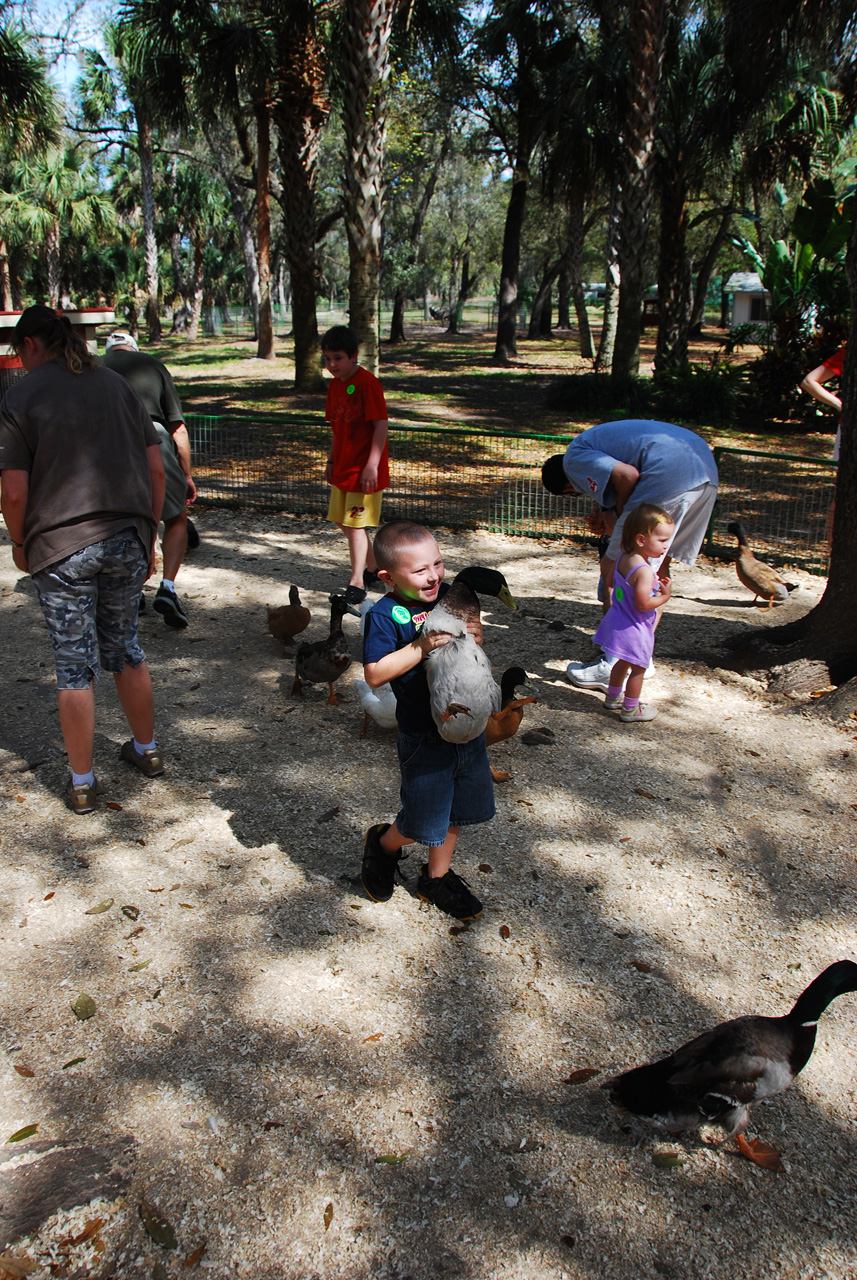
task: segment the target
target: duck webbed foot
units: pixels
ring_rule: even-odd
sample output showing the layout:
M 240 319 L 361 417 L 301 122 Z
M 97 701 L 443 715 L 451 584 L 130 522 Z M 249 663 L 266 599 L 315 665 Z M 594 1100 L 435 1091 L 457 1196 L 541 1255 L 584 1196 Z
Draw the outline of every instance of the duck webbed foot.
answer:
M 329 682 L 328 683 L 330 694 L 326 704 L 330 705 L 339 706 L 339 701 L 335 693 L 333 683 Z
M 495 783 L 507 782 L 511 779 L 511 775 L 507 772 L 494 769 L 493 766 L 489 766 L 491 772 L 492 778 Z
M 759 1139 L 746 1139 L 742 1133 L 738 1133 L 735 1138 L 739 1152 L 754 1163 L 771 1171 L 783 1171 L 784 1167 L 779 1152 L 772 1146 Z

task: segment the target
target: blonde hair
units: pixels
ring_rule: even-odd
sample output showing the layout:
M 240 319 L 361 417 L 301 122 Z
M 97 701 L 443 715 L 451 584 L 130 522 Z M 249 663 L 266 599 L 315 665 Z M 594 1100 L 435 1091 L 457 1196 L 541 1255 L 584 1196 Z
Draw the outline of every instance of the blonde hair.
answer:
M 89 371 L 95 367 L 95 357 L 88 349 L 83 338 L 74 331 L 68 318 L 43 305 L 32 305 L 23 312 L 12 333 L 11 344 L 16 351 L 23 347 L 26 337 L 39 339 L 53 358 L 64 363 L 70 373 L 79 374 L 85 369 Z
M 633 553 L 636 549 L 636 539 L 638 535 L 648 535 L 654 532 L 658 525 L 674 525 L 673 517 L 667 512 L 653 504 L 642 503 L 627 513 L 622 529 L 621 540 L 622 550 L 627 553 Z

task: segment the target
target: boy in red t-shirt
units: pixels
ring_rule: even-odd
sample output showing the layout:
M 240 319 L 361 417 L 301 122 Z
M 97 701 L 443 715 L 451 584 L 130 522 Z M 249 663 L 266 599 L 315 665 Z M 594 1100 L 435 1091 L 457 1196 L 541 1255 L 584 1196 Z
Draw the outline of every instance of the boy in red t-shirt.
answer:
M 389 485 L 388 432 L 387 409 L 380 380 L 358 364 L 358 342 L 355 332 L 346 326 L 334 326 L 322 337 L 321 346 L 325 366 L 332 376 L 327 395 L 325 417 L 331 426 L 332 442 L 324 477 L 332 488 L 327 518 L 338 525 L 348 540 L 352 576 L 345 593 L 346 602 L 355 605 L 365 600 L 368 587 L 379 582 L 372 544 L 366 528 L 380 525 L 382 491 Z

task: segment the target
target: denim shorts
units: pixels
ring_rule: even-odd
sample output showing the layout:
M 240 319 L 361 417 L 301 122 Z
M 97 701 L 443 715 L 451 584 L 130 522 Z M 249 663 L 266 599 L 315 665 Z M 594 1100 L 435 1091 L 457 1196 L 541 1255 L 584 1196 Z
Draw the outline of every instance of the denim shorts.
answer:
M 93 678 L 99 679 L 101 670 L 112 673 L 122 673 L 126 663 L 135 668 L 145 661 L 145 654 L 138 643 L 137 632 L 139 599 L 148 568 L 148 555 L 135 530 L 129 528 L 82 549 L 34 574 L 32 578 L 44 615 L 54 654 L 58 689 L 80 690 L 88 688 Z
M 484 733 L 469 743 L 451 744 L 433 735 L 413 736 L 400 733 L 397 746 L 401 775 L 401 809 L 396 819 L 396 825 L 401 835 L 430 847 L 437 847 L 445 842 L 450 826 L 467 826 L 489 821 L 495 814 L 493 783 L 488 760 Z

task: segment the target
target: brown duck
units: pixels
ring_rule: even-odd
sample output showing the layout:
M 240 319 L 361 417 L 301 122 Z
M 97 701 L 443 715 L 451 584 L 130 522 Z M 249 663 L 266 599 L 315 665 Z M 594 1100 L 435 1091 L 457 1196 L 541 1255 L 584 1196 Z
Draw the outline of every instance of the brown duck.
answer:
M 329 704 L 338 706 L 338 700 L 334 691 L 334 684 L 353 662 L 342 627 L 342 619 L 349 608 L 343 595 L 334 594 L 329 597 L 331 603 L 330 628 L 328 639 L 311 643 L 305 642 L 298 647 L 295 660 L 295 678 L 292 690 L 292 696 L 302 696 L 302 683 L 327 683 L 330 691 Z
M 311 621 L 311 611 L 302 605 L 297 586 L 291 585 L 289 592 L 290 604 L 277 606 L 267 606 L 268 632 L 283 644 L 291 644 L 296 635 L 304 631 Z
M 736 561 L 736 569 L 737 575 L 742 584 L 754 593 L 754 600 L 760 597 L 767 600 L 769 610 L 773 605 L 774 601 L 783 602 L 787 600 L 789 592 L 796 589 L 797 584 L 786 583 L 774 568 L 756 558 L 750 547 L 741 523 L 736 520 L 728 524 L 727 531 L 738 539 L 738 553 Z
M 518 666 L 507 668 L 500 680 L 501 700 L 501 709 L 490 716 L 486 728 L 486 745 L 490 746 L 509 739 L 516 734 L 522 721 L 524 707 L 529 704 L 536 704 L 539 700 L 534 696 L 527 696 L 520 698 L 515 696 L 519 686 L 530 687 L 524 669 Z M 495 770 L 492 765 L 491 771 L 494 782 L 507 782 L 511 778 L 507 772 Z

